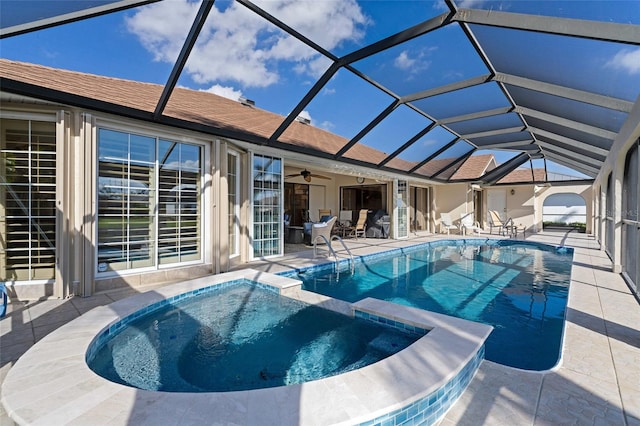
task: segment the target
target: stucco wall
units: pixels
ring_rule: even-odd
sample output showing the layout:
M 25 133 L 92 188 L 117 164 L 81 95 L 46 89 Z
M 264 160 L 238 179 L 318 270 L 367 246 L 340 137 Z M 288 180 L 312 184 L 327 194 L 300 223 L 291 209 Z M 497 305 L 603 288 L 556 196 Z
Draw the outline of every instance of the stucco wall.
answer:
M 542 215 L 544 202 L 548 196 L 559 194 L 564 194 L 568 193 L 580 195 L 584 200 L 586 204 L 586 225 L 587 223 L 586 233 L 593 233 L 593 189 L 592 185 L 585 184 L 568 186 L 564 184 L 560 186 L 542 187 L 538 187 L 536 198 L 537 209 L 540 213 L 537 223 L 538 229 L 542 230 Z
M 461 213 L 473 212 L 472 193 L 468 184 L 463 184 L 455 184 L 439 185 L 434 188 L 434 198 L 435 212 L 436 232 L 440 232 L 440 213 L 449 213 L 454 224 L 460 226 L 460 217 Z
M 588 232 L 590 232 L 592 220 L 592 192 L 591 185 L 568 185 L 564 184 L 560 186 L 515 185 L 494 187 L 496 188 L 486 187 L 483 190 L 484 203 L 482 228 L 489 230 L 487 215 L 487 197 L 488 191 L 497 190 L 505 192 L 506 217 L 512 219 L 515 224 L 525 226 L 528 233 L 541 231 L 543 218 L 543 202 L 549 195 L 564 193 L 571 193 L 580 195 L 584 199 L 587 206 L 587 216 Z M 439 230 L 441 212 L 449 213 L 455 224 L 459 225 L 460 213 L 473 212 L 473 204 L 472 191 L 469 184 L 452 184 L 435 186 L 435 202 L 437 230 Z
M 598 232 L 597 239 L 604 245 L 605 241 L 610 238 L 614 241 L 612 257 L 614 272 L 621 272 L 622 254 L 622 234 L 621 230 L 622 210 L 622 186 L 625 161 L 627 153 L 640 136 L 640 97 L 639 97 L 621 130 L 609 151 L 608 155 L 594 183 L 594 188 L 600 188 L 598 204 L 600 208 L 599 220 L 603 222 L 606 215 L 612 215 L 614 223 L 614 230 L 611 236 L 606 235 L 606 225 L 594 227 Z M 606 213 L 605 194 L 607 187 L 607 180 L 611 173 L 613 181 L 613 211 Z

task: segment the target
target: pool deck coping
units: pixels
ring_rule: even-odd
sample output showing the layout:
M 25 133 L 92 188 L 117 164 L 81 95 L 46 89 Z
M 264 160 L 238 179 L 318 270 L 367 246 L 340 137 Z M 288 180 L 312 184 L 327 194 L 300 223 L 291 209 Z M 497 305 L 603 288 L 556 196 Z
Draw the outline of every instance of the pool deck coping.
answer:
M 216 413 L 215 422 L 226 424 L 297 425 L 343 425 L 360 423 L 402 408 L 440 389 L 466 366 L 482 347 L 493 327 L 448 316 L 368 298 L 353 304 L 332 300 L 300 289 L 301 281 L 250 269 L 190 280 L 135 295 L 92 310 L 48 335 L 22 356 L 6 376 L 2 388 L 2 402 L 10 417 L 20 424 L 72 424 L 94 419 L 108 420 L 107 424 L 158 424 L 170 417 L 183 424 L 192 424 L 211 420 L 211 413 Z M 145 391 L 110 382 L 91 371 L 85 361 L 87 350 L 101 331 L 142 308 L 171 297 L 212 285 L 238 279 L 246 279 L 280 288 L 283 295 L 328 308 L 359 310 L 421 327 L 431 331 L 407 348 L 374 364 L 346 373 L 296 385 L 244 391 L 200 393 L 176 393 Z
M 525 240 L 571 247 L 575 249 L 563 346 L 562 362 L 551 371 L 531 372 L 511 368 L 485 360 L 461 397 L 440 422 L 440 426 L 514 425 L 601 424 L 628 426 L 640 426 L 640 305 L 620 275 L 611 271 L 611 261 L 592 235 L 573 232 L 546 231 L 527 235 Z M 0 383 L 27 349 L 52 331 L 92 309 L 143 291 L 152 291 L 166 285 L 150 283 L 141 288 L 130 287 L 102 292 L 87 298 L 52 299 L 36 301 L 10 301 L 6 318 L 0 319 Z M 421 232 L 410 234 L 406 240 L 350 239 L 344 241 L 355 256 L 432 241 L 461 238 L 454 234 L 450 236 Z M 327 258 L 314 258 L 312 249 L 289 253 L 282 257 L 251 262 L 248 266 L 259 271 L 274 272 L 326 262 Z M 109 424 L 110 416 L 98 416 L 79 419 L 74 423 L 80 425 Z M 9 426 L 13 423 L 0 405 L 0 424 Z M 501 238 L 484 233 L 480 237 Z M 205 422 L 212 423 L 211 417 Z

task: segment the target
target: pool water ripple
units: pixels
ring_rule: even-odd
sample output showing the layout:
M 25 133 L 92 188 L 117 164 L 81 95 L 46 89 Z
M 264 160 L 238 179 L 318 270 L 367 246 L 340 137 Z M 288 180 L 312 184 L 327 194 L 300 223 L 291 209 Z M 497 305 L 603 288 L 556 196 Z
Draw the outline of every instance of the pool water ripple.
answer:
M 95 372 L 112 381 L 142 389 L 175 392 L 219 392 L 266 388 L 306 382 L 360 368 L 385 358 L 405 348 L 425 334 L 403 332 L 362 319 L 353 318 L 278 295 L 274 292 L 261 289 L 249 284 L 238 284 L 218 291 L 206 293 L 161 308 L 131 322 L 95 351 L 88 364 Z
M 492 325 L 494 329 L 486 343 L 486 358 L 508 366 L 531 370 L 544 370 L 552 368 L 559 360 L 573 251 L 539 244 L 498 241 L 486 245 L 479 242 L 426 245 L 421 250 L 399 251 L 392 256 L 377 256 L 371 259 L 365 258 L 357 263 L 355 275 L 341 273 L 338 278 L 331 268 L 319 268 L 299 273 L 304 289 L 351 302 L 371 297 Z

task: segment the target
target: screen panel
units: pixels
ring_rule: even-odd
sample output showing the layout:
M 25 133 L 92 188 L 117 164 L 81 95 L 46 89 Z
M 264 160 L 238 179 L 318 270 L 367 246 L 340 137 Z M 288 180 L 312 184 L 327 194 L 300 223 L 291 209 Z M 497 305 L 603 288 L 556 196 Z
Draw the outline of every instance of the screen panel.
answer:
M 446 85 L 455 82 L 465 80 L 478 75 L 488 74 L 488 69 L 477 54 L 474 48 L 458 24 L 454 24 L 440 30 L 431 32 L 388 49 L 351 64 L 358 70 L 377 81 L 398 95 L 403 96 Z

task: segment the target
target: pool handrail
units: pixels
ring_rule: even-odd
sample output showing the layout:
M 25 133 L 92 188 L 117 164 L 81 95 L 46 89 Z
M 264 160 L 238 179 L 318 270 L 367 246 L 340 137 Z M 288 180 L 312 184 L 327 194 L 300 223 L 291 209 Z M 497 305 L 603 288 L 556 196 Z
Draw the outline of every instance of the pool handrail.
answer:
M 333 235 L 329 241 L 324 235 L 319 235 L 314 238 L 313 244 L 314 246 L 314 258 L 317 257 L 317 246 L 316 241 L 320 238 L 324 241 L 330 253 L 334 258 L 334 263 L 336 274 L 338 280 L 340 271 L 339 266 L 339 258 L 336 253 L 331 244 L 334 240 L 338 240 L 342 245 L 349 255 L 350 271 L 353 276 L 355 269 L 355 262 L 354 258 L 352 254 L 345 244 L 341 237 L 337 235 Z

